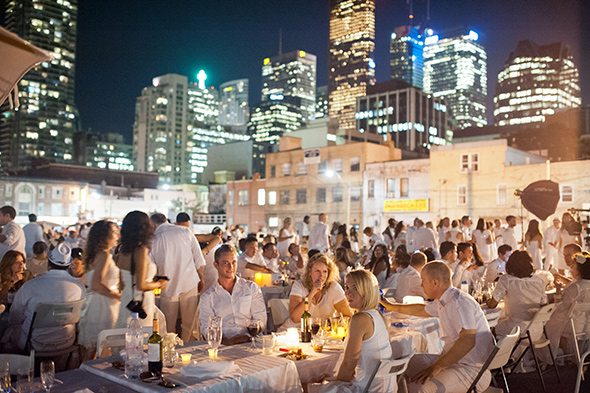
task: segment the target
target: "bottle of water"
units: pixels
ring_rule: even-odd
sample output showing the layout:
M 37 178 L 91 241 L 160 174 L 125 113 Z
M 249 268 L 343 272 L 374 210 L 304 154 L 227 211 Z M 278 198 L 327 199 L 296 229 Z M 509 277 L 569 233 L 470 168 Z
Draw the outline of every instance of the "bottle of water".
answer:
M 144 355 L 143 350 L 143 331 L 139 319 L 138 313 L 131 313 L 131 319 L 128 325 L 125 336 L 125 347 L 126 351 L 125 370 L 125 376 L 129 379 L 138 379 L 143 367 L 143 359 Z
M 460 290 L 468 294 L 469 294 L 469 285 L 467 280 L 463 280 L 461 283 L 460 288 Z

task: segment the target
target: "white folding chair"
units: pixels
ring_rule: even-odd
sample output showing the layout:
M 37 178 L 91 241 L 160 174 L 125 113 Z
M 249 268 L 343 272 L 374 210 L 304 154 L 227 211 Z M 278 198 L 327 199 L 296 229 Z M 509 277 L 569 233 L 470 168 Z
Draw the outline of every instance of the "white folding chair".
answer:
M 466 393 L 476 392 L 476 386 L 482 376 L 486 370 L 500 370 L 503 377 L 504 384 L 507 392 L 509 392 L 509 389 L 503 367 L 509 362 L 511 353 L 520 337 L 520 328 L 516 327 L 511 334 L 504 337 L 498 342 L 495 345 L 492 351 L 483 365 L 475 379 Z M 488 393 L 501 392 L 504 390 L 494 387 L 489 386 L 483 393 Z
M 4 353 L 0 354 L 0 362 L 4 363 L 5 362 L 9 362 L 9 372 L 14 375 L 20 369 L 25 369 L 34 370 L 35 356 L 35 351 L 31 350 L 29 355 L 10 354 Z
M 551 316 L 556 306 L 555 304 L 547 304 L 538 310 L 527 327 L 526 336 L 521 336 L 518 342 L 519 343 L 526 340 L 528 341 L 528 345 L 513 365 L 513 370 L 520 362 L 530 348 L 535 362 L 536 367 L 544 392 L 546 392 L 546 388 L 537 353 L 537 351 L 543 348 L 548 348 L 555 372 L 560 383 L 561 381 L 558 369 L 550 346 L 550 342 L 546 334 L 544 326 Z
M 587 345 L 584 345 L 583 350 L 590 349 L 590 348 L 587 344 L 589 340 L 590 340 L 590 303 L 578 303 L 573 307 L 572 314 L 570 317 L 570 326 L 574 340 L 574 344 L 576 363 L 579 364 L 581 360 L 581 354 L 580 347 L 578 341 L 584 341 Z M 575 323 L 575 317 L 581 315 L 582 315 L 584 320 L 584 326 L 576 332 Z
M 425 302 L 423 297 L 421 296 L 416 296 L 408 295 L 403 297 L 402 302 L 404 304 L 424 304 Z
M 490 309 L 485 312 L 486 319 L 488 322 L 489 327 L 492 328 L 496 327 L 499 321 L 501 314 L 502 310 L 498 308 L 494 309 Z
M 125 348 L 125 340 L 126 328 L 118 328 L 116 329 L 110 329 L 102 330 L 99 334 L 97 339 L 97 343 L 96 354 L 97 358 L 103 357 L 103 354 L 106 349 L 111 349 L 110 353 L 105 353 L 104 356 L 110 356 L 114 352 L 118 352 L 117 349 L 119 350 Z M 144 337 L 144 343 L 145 343 L 153 331 L 152 327 L 148 326 L 142 328 Z
M 289 317 L 289 299 L 271 299 L 268 301 L 268 305 L 274 327 L 277 328 L 285 322 Z
M 578 368 L 575 388 L 574 393 L 580 393 L 581 383 L 583 379 L 584 371 L 584 367 L 586 366 L 590 366 L 590 350 L 587 351 L 581 355 L 580 360 L 578 364 Z M 585 359 L 589 358 L 589 360 Z
M 409 361 L 414 354 L 409 354 L 411 355 L 398 359 L 393 359 L 381 360 L 371 375 L 362 393 L 368 393 L 373 382 L 376 377 L 381 377 L 385 378 L 389 376 L 397 378 L 403 374 L 406 371 Z M 403 377 L 401 380 L 405 388 L 405 380 Z

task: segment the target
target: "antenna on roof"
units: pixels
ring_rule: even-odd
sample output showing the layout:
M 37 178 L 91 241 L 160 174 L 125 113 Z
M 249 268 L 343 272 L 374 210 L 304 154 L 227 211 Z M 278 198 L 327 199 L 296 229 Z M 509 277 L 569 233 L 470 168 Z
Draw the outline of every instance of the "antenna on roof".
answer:
M 278 51 L 279 55 L 282 55 L 282 29 L 283 28 L 279 29 L 279 49 Z
M 427 7 L 426 24 L 428 25 L 430 21 L 430 0 L 427 0 Z
M 413 0 L 406 0 L 406 3 L 409 4 L 409 16 L 410 24 L 412 24 L 414 18 L 413 9 Z

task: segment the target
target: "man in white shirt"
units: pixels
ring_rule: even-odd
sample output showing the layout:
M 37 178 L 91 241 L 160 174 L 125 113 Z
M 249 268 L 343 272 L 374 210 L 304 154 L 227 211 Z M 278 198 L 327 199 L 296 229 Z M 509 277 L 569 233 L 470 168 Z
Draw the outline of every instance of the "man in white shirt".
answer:
M 263 256 L 265 266 L 273 273 L 279 273 L 279 253 L 277 247 L 274 243 L 268 243 L 263 246 L 262 256 Z
M 472 266 L 473 250 L 471 243 L 462 242 L 457 245 L 457 252 L 458 256 L 456 265 L 452 275 L 452 283 L 456 288 L 460 288 L 463 276 L 463 272 Z
M 252 280 L 254 277 L 255 272 L 260 272 L 269 274 L 273 274 L 271 270 L 267 268 L 266 264 L 263 257 L 258 248 L 258 240 L 253 237 L 247 237 L 244 243 L 244 252 L 238 257 L 238 266 L 237 271 L 240 277 L 245 279 Z
M 0 234 L 0 261 L 5 253 L 11 250 L 19 251 L 24 255 L 26 255 L 25 250 L 26 240 L 23 230 L 14 220 L 16 216 L 16 210 L 11 206 L 6 205 L 0 208 L 0 226 L 2 227 L 2 231 Z
M 85 289 L 78 280 L 69 274 L 68 269 L 72 261 L 70 248 L 63 243 L 51 251 L 48 260 L 48 272 L 25 283 L 16 293 L 9 315 L 9 327 L 2 339 L 3 343 L 7 343 L 7 348 L 16 348 L 24 350 L 32 317 L 39 303 L 60 303 L 80 300 L 86 297 Z M 72 345 L 76 337 L 76 325 L 65 325 L 60 327 L 43 328 L 35 329 L 31 339 L 33 349 L 47 351 L 64 349 Z
M 79 239 L 75 230 L 68 230 L 68 234 L 69 235 L 64 238 L 64 242 L 71 248 L 79 248 L 80 246 L 80 239 Z
M 45 242 L 41 225 L 37 224 L 37 216 L 34 214 L 28 214 L 29 222 L 22 228 L 25 236 L 25 244 L 26 257 L 30 258 L 34 256 L 33 249 L 33 244 L 39 241 Z
M 443 241 L 440 245 L 439 250 L 442 260 L 448 265 L 452 272 L 453 272 L 457 264 L 457 257 L 458 257 L 456 244 L 451 241 Z
M 302 240 L 302 243 L 306 243 L 308 241 L 310 232 L 309 225 L 310 220 L 310 216 L 309 215 L 305 215 L 302 222 L 299 223 L 297 229 L 298 233 Z
M 461 222 L 460 229 L 463 234 L 463 238 L 465 242 L 470 241 L 472 237 L 472 221 L 470 217 L 471 216 L 465 215 L 461 218 Z
M 403 298 L 406 296 L 419 296 L 424 298 L 425 294 L 422 288 L 420 273 L 426 263 L 427 259 L 426 255 L 420 251 L 416 251 L 411 255 L 410 265 L 402 270 L 399 275 L 398 282 L 394 297 L 397 302 L 403 302 Z
M 383 237 L 388 248 L 390 249 L 394 249 L 394 239 L 395 227 L 397 223 L 394 218 L 390 218 L 388 221 L 388 225 L 386 229 L 382 232 Z
M 327 214 L 321 213 L 318 217 L 318 222 L 312 229 L 309 235 L 308 246 L 309 250 L 314 249 L 325 252 L 329 250 L 331 246 L 330 241 L 330 233 L 328 225 L 326 224 L 327 220 Z
M 487 265 L 484 274 L 484 280 L 487 282 L 492 282 L 496 281 L 500 274 L 506 274 L 506 264 L 512 252 L 512 248 L 508 245 L 503 245 L 498 248 L 498 258 L 493 261 Z
M 426 297 L 434 300 L 424 305 L 419 304 L 407 305 L 392 304 L 386 301 L 381 302 L 388 310 L 423 317 L 439 317 L 444 347 L 441 355 L 417 354 L 410 361 L 407 372 L 411 384 L 407 387 L 410 393 L 427 392 L 465 393 L 479 372 L 493 347 L 493 337 L 482 309 L 472 297 L 453 287 L 451 283 L 451 271 L 443 261 L 433 261 L 425 265 L 421 272 L 422 284 Z M 484 391 L 489 385 L 491 378 L 489 371 L 485 371 L 476 387 L 478 392 Z
M 371 250 L 378 244 L 382 244 L 387 246 L 386 242 L 382 236 L 378 233 L 374 231 L 372 227 L 368 226 L 364 228 L 363 232 L 365 236 L 367 236 L 369 245 Z
M 432 250 L 436 253 L 438 252 L 438 248 L 435 233 L 428 228 L 424 226 L 424 222 L 420 219 L 415 220 L 416 229 L 413 235 L 413 242 L 414 250 L 420 250 L 428 248 Z
M 166 325 L 173 331 L 179 316 L 181 320 L 181 338 L 186 342 L 190 341 L 198 303 L 198 289 L 202 282 L 206 263 L 196 238 L 187 228 L 167 223 L 166 217 L 162 214 L 156 213 L 150 217 L 156 228 L 151 249 L 151 256 L 158 269 L 158 275 L 168 277 L 170 281 L 162 293 L 160 299 L 160 308 L 166 317 Z
M 508 227 L 504 229 L 502 236 L 502 244 L 506 244 L 510 246 L 514 250 L 518 250 L 518 244 L 515 233 L 514 229 L 516 225 L 516 217 L 511 215 L 506 217 L 506 221 L 508 225 Z
M 555 217 L 553 220 L 553 225 L 546 229 L 543 237 L 545 253 L 544 270 L 549 270 L 551 266 L 556 267 L 559 257 L 559 249 L 560 233 L 561 223 L 559 218 Z
M 223 345 L 231 345 L 246 342 L 250 339 L 246 334 L 248 325 L 253 321 L 258 321 L 263 330 L 266 326 L 267 314 L 263 296 L 260 288 L 253 282 L 236 276 L 237 268 L 237 258 L 234 249 L 226 245 L 222 245 L 215 253 L 215 266 L 218 272 L 218 281 L 201 295 L 201 299 L 199 319 L 202 334 L 206 334 L 209 316 L 218 316 L 222 318 Z

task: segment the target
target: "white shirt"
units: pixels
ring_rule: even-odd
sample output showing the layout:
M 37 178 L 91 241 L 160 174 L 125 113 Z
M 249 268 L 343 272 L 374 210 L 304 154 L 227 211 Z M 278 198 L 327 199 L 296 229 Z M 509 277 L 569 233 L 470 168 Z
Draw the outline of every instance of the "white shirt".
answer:
M 310 232 L 308 242 L 308 249 L 316 249 L 323 252 L 327 251 L 329 248 L 329 230 L 328 225 L 322 222 L 318 222 L 312 229 Z
M 184 227 L 178 226 L 171 224 L 165 223 L 160 225 L 156 228 L 151 250 L 151 255 L 152 259 L 157 266 L 159 275 L 166 275 L 170 280 L 165 288 L 162 292 L 162 296 L 170 297 L 174 297 L 196 288 L 200 280 L 197 271 L 200 267 L 204 267 L 206 263 L 199 245 L 195 237 L 190 230 Z
M 43 231 L 41 226 L 35 222 L 30 222 L 22 228 L 24 233 L 26 246 L 25 245 L 26 257 L 33 257 L 33 244 L 39 241 L 45 242 L 43 235 Z
M 71 247 L 69 248 L 76 248 L 80 247 L 80 241 L 81 239 L 74 237 L 73 237 L 67 236 L 69 237 L 65 237 L 64 242 L 65 243 Z
M 51 270 L 25 283 L 16 293 L 9 315 L 9 325 L 22 325 L 18 343 L 19 348 L 24 348 L 26 341 L 31 320 L 36 308 L 39 303 L 59 303 L 75 301 L 85 298 L 86 294 L 83 286 L 65 270 Z M 69 325 L 62 327 L 35 329 L 32 339 L 33 344 L 38 343 L 35 347 L 40 349 L 49 344 L 57 347 L 61 344 L 67 345 L 67 341 L 73 341 L 75 334 L 75 326 Z
M 413 246 L 414 250 L 418 250 L 427 248 L 431 248 L 435 253 L 438 248 L 436 239 L 435 235 L 433 231 L 426 227 L 420 227 L 414 232 L 413 237 Z
M 419 272 L 412 266 L 408 266 L 401 271 L 398 278 L 397 283 L 395 294 L 395 298 L 397 302 L 403 302 L 403 298 L 408 295 L 413 296 L 420 296 L 424 298 L 425 295 L 421 286 L 421 277 Z
M 558 245 L 560 238 L 560 229 L 555 227 L 556 226 L 552 225 L 544 231 L 543 241 L 544 239 L 544 247 L 546 251 L 550 250 L 557 252 L 559 248 Z M 548 244 L 553 242 L 553 245 Z
M 471 266 L 471 262 L 467 261 L 459 261 L 456 265 L 453 272 L 452 278 L 452 282 L 454 287 L 459 288 L 461 285 L 462 280 L 464 271 L 470 266 Z
M 251 319 L 259 320 L 263 329 L 266 327 L 267 319 L 267 314 L 263 296 L 260 288 L 253 282 L 236 277 L 236 282 L 231 294 L 226 290 L 217 282 L 201 295 L 199 306 L 199 321 L 202 335 L 206 335 L 209 316 L 220 316 L 222 319 L 222 328 L 223 336 L 229 338 L 239 335 L 246 334 L 247 328 Z
M 262 256 L 260 252 L 257 252 L 253 257 L 249 257 L 244 253 L 240 254 L 238 258 L 238 265 L 237 272 L 240 277 L 250 280 L 254 278 L 254 271 L 246 268 L 247 263 L 255 264 L 260 266 L 267 267 L 265 260 Z
M 508 227 L 504 229 L 501 240 L 502 244 L 506 244 L 512 247 L 512 250 L 518 250 L 518 245 L 514 230 L 513 228 L 509 227 Z
M 264 261 L 264 266 L 271 270 L 275 273 L 279 273 L 279 259 L 277 258 L 269 259 L 265 257 L 263 257 Z
M 500 274 L 505 274 L 506 272 L 505 267 L 507 263 L 503 260 L 498 258 L 486 265 L 486 269 L 484 275 L 484 280 L 487 282 L 492 282 L 496 280 Z
M 498 302 L 505 298 L 505 315 L 509 318 L 516 322 L 529 321 L 541 305 L 546 303 L 545 284 L 543 280 L 540 276 L 536 275 L 524 278 L 520 278 L 507 274 L 499 278 L 492 296 Z
M 25 243 L 26 245 L 25 235 L 22 228 L 18 224 L 13 221 L 11 221 L 3 226 L 1 234 L 7 237 L 5 241 L 0 243 L 0 261 L 5 253 L 11 250 L 15 250 L 20 252 L 25 256 Z
M 335 310 L 335 305 L 345 299 L 345 295 L 344 291 L 338 282 L 332 282 L 322 297 L 319 303 L 315 305 L 311 300 L 309 303 L 309 311 L 312 317 L 324 318 L 328 318 L 332 316 Z M 309 291 L 304 286 L 301 281 L 297 280 L 293 285 L 289 296 L 297 296 L 303 299 L 309 295 Z
M 458 340 L 461 330 L 476 330 L 476 340 L 474 348 L 458 361 L 458 365 L 469 367 L 481 367 L 487 358 L 493 347 L 493 337 L 484 313 L 478 303 L 469 295 L 453 287 L 449 287 L 440 298 L 426 304 L 425 311 L 432 316 L 439 318 L 440 322 L 442 337 L 441 338 L 444 343 L 443 353 L 446 353 L 454 344 Z

